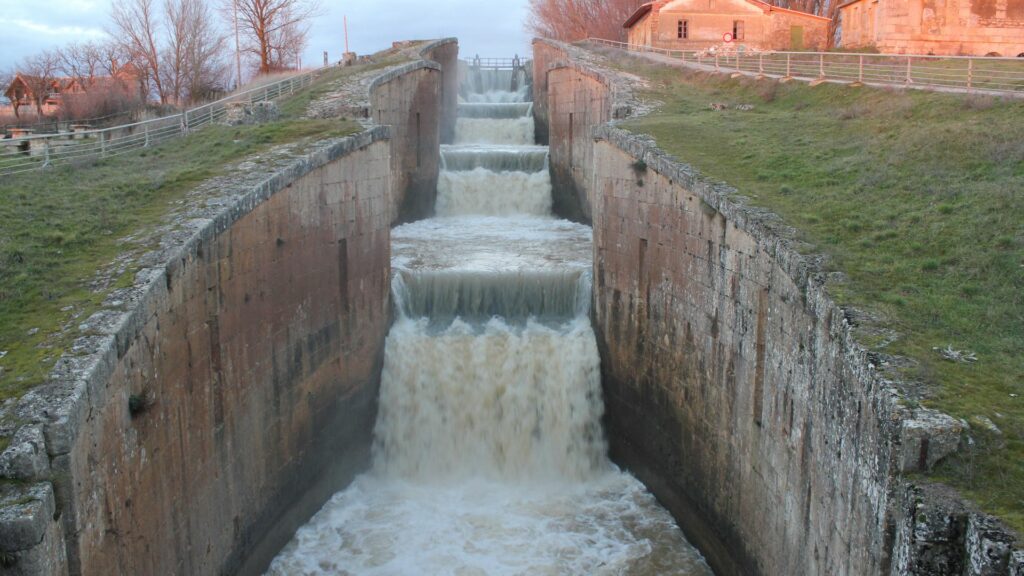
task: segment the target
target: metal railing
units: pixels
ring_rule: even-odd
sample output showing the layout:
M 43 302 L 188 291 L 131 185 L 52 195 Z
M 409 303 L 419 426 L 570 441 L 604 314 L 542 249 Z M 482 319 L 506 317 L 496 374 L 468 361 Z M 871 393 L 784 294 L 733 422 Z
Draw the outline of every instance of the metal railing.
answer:
M 521 68 L 531 61 L 525 58 L 487 58 L 474 57 L 464 61 L 472 67 L 495 69 L 508 69 Z
M 21 135 L 0 140 L 0 176 L 21 173 L 53 166 L 115 156 L 139 149 L 156 145 L 168 140 L 186 135 L 191 131 L 224 120 L 229 104 L 241 102 L 253 103 L 272 100 L 308 86 L 325 68 L 315 70 L 256 87 L 180 113 L 155 119 L 103 129 L 35 135 Z
M 1000 95 L 1024 96 L 1024 58 L 871 54 L 831 52 L 759 52 L 742 50 L 690 51 L 665 49 L 592 38 L 591 42 L 635 52 L 656 53 L 675 59 L 686 65 L 699 69 L 814 81 L 895 86 L 940 90 L 986 93 Z

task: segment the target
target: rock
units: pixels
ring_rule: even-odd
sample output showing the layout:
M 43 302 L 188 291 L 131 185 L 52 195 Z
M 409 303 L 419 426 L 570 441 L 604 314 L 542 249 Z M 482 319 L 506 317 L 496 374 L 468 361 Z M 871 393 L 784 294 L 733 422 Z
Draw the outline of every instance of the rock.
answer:
M 44 478 L 49 471 L 49 462 L 42 428 L 38 426 L 22 426 L 15 434 L 7 448 L 0 453 L 0 477 L 17 480 L 38 480 Z
M 0 552 L 9 553 L 29 549 L 41 541 L 48 526 L 52 520 L 55 508 L 55 502 L 52 486 L 48 483 L 27 486 L 19 484 L 10 484 L 0 485 Z
M 226 111 L 225 118 L 223 123 L 230 126 L 257 124 L 261 124 L 277 120 L 280 116 L 280 112 L 276 103 L 272 101 L 250 103 L 246 102 L 233 102 L 225 105 Z
M 899 461 L 900 468 L 902 472 L 925 471 L 930 470 L 940 461 L 958 449 L 964 426 L 962 422 L 946 414 L 933 410 L 919 408 L 914 411 L 913 417 L 904 421 L 900 430 Z
M 971 423 L 994 434 L 999 435 L 1003 434 L 1000 428 L 990 419 L 984 416 L 978 415 L 971 418 Z
M 973 576 L 999 576 L 1006 573 L 1012 546 L 1012 538 L 1002 526 L 994 519 L 988 516 L 974 513 L 969 515 L 965 537 L 966 564 L 964 573 Z

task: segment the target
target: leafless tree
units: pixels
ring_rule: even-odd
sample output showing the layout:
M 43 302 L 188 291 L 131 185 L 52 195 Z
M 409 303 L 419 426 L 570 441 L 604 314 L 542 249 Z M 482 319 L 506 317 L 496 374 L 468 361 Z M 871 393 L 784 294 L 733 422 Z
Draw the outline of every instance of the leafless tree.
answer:
M 15 76 L 16 72 L 12 69 L 6 69 L 0 68 L 0 99 L 6 98 L 3 93 L 11 83 Z
M 84 43 L 72 43 L 56 50 L 60 75 L 75 79 L 84 85 L 88 85 L 95 78 L 101 75 L 104 67 L 102 62 L 103 58 L 102 52 L 98 44 L 91 42 Z
M 111 13 L 114 29 L 113 36 L 120 38 L 123 46 L 132 56 L 133 60 L 142 63 L 144 72 L 153 83 L 161 103 L 167 104 L 169 92 L 163 85 L 162 62 L 159 44 L 160 25 L 154 0 L 115 0 Z
M 258 62 L 258 73 L 262 74 L 288 68 L 304 47 L 307 41 L 309 21 L 321 13 L 319 0 L 223 0 L 224 12 L 231 16 L 236 2 L 240 31 L 244 39 L 243 49 L 254 56 Z
M 529 32 L 538 36 L 566 41 L 576 41 L 591 37 L 605 38 L 611 40 L 624 40 L 625 31 L 622 25 L 635 10 L 642 4 L 644 0 L 530 0 L 529 13 L 526 26 Z
M 57 78 L 60 59 L 55 51 L 44 51 L 27 58 L 19 65 L 18 69 L 30 92 L 33 103 L 39 116 L 43 116 L 43 106 L 53 90 L 53 84 Z M 18 102 L 13 102 L 16 116 L 19 115 L 18 108 Z

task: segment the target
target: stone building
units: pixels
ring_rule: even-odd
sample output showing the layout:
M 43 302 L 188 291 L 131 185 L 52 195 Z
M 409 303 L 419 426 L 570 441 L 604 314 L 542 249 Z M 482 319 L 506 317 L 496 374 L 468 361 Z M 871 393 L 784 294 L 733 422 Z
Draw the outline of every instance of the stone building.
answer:
M 657 0 L 643 5 L 623 24 L 628 30 L 628 42 L 633 45 L 671 49 L 700 50 L 725 44 L 761 50 L 801 50 L 826 48 L 830 19 L 823 17 L 773 6 L 758 0 Z
M 988 55 L 1011 56 L 1024 55 L 1024 0 L 851 0 L 839 8 L 842 26 L 841 46 L 849 49 L 873 47 L 884 53 L 935 54 L 940 55 Z

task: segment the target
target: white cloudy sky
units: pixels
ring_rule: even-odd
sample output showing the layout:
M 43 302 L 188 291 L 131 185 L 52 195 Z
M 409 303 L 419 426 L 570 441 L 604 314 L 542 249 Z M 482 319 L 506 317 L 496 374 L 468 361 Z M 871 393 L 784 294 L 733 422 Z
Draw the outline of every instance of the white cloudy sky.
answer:
M 523 27 L 527 0 L 433 0 L 321 0 L 325 12 L 313 24 L 309 46 L 303 60 L 306 65 L 322 62 L 322 52 L 327 49 L 332 60 L 339 59 L 344 45 L 343 16 L 348 15 L 350 49 L 362 55 L 388 47 L 393 40 L 458 36 L 462 55 L 503 56 L 526 53 L 529 49 L 529 37 Z M 47 0 L 40 2 L 17 0 L 0 0 L 0 69 L 11 69 L 22 58 L 41 49 L 59 46 L 69 42 L 105 38 L 111 0 Z

